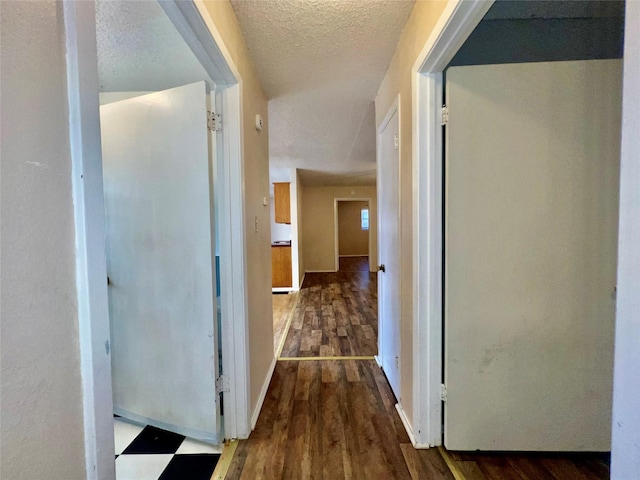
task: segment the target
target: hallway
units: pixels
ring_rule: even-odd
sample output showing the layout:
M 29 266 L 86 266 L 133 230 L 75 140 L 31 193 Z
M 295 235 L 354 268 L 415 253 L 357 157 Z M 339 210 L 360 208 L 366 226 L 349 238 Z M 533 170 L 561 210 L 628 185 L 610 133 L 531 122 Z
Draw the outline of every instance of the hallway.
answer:
M 361 262 L 352 262 L 353 267 L 333 273 L 307 273 L 301 290 L 295 312 L 280 357 L 314 357 L 359 356 L 371 357 L 377 354 L 378 330 L 377 297 L 377 275 L 361 269 Z
M 279 324 L 287 324 L 282 319 L 292 316 L 283 351 L 277 362 L 259 419 L 249 439 L 239 441 L 224 477 L 229 480 L 278 479 L 384 479 L 483 480 L 502 479 L 525 480 L 599 480 L 609 478 L 609 454 L 589 454 L 449 452 L 441 448 L 417 449 L 413 447 L 395 407 L 397 401 L 383 372 L 371 357 L 377 352 L 377 276 L 358 266 L 359 261 L 352 261 L 334 273 L 307 273 L 303 287 L 297 295 L 278 295 L 273 309 Z M 368 339 L 365 332 L 375 333 Z
M 426 478 L 454 480 L 438 449 L 414 450 L 395 409 L 395 399 L 384 375 L 373 360 L 301 360 L 297 361 L 278 361 L 261 414 L 255 429 L 248 440 L 240 441 L 226 478 L 230 480 L 279 479 L 399 479 Z

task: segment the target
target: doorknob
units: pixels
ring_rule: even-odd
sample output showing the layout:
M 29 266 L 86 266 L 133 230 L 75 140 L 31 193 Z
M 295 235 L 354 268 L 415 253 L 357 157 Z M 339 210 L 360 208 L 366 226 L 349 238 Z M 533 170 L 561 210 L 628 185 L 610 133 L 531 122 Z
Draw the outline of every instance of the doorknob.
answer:
M 385 266 L 386 265 L 382 264 L 380 265 L 379 265 L 377 269 L 378 271 L 382 271 L 384 273 L 386 271 Z

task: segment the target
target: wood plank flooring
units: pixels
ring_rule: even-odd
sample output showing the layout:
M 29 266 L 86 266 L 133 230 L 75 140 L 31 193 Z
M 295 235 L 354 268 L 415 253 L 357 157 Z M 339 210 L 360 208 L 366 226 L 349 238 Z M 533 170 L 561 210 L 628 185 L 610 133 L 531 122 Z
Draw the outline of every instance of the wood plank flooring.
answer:
M 373 360 L 323 361 L 302 361 L 278 362 L 256 427 L 248 440 L 240 441 L 226 478 L 231 480 L 280 479 L 324 479 L 328 480 L 351 479 L 440 479 L 455 480 L 437 449 L 414 450 L 395 409 L 396 401 L 382 372 Z
M 274 352 L 278 355 L 278 350 L 286 334 L 286 329 L 290 315 L 294 312 L 291 311 L 295 308 L 298 292 L 291 292 L 289 293 L 282 293 L 272 294 L 273 316 L 274 346 Z
M 554 454 L 451 452 L 441 449 L 415 450 L 411 444 L 395 408 L 396 401 L 384 374 L 373 360 L 317 360 L 316 356 L 362 356 L 375 354 L 377 343 L 377 275 L 359 271 L 341 271 L 327 274 L 307 274 L 304 284 L 296 299 L 279 298 L 273 303 L 283 317 L 285 308 L 295 308 L 282 356 L 301 358 L 288 361 L 278 361 L 255 429 L 249 439 L 239 441 L 226 478 L 232 480 L 324 479 L 405 480 L 597 480 L 609 478 L 609 456 L 605 454 Z
M 594 480 L 609 479 L 609 473 L 610 455 L 605 453 L 568 453 L 472 452 L 444 452 L 453 464 L 453 468 L 459 472 L 465 480 Z
M 369 256 L 357 256 L 355 257 L 339 257 L 339 270 L 342 272 L 369 272 Z
M 378 329 L 377 296 L 377 275 L 368 271 L 340 272 L 333 273 L 307 273 L 303 286 L 299 293 L 296 309 L 281 355 L 285 357 L 368 356 L 377 355 Z

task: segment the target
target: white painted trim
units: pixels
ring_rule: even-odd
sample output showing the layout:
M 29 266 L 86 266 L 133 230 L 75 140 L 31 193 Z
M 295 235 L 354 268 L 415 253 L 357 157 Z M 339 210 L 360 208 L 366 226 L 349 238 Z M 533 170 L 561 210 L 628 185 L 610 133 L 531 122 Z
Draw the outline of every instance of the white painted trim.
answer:
M 255 408 L 251 418 L 251 431 L 253 431 L 257 422 L 260 413 L 268 390 L 277 361 L 275 357 L 274 357 L 269 368 L 267 375 L 264 382 Z
M 86 478 L 92 480 L 115 477 L 110 342 L 110 332 L 108 304 L 102 168 L 98 94 L 99 86 L 97 62 L 95 7 L 94 2 L 78 2 L 69 0 L 63 2 L 67 72 L 70 148 L 72 167 L 72 184 L 75 224 L 76 278 L 80 359 L 81 365 L 84 439 Z
M 442 189 L 443 185 L 442 158 L 442 138 L 440 116 L 442 101 L 442 72 L 458 50 L 493 4 L 493 0 L 458 0 L 449 2 L 412 68 L 412 94 L 413 112 L 412 151 L 413 252 L 413 290 L 424 294 L 413 296 L 413 406 L 413 430 L 415 434 L 417 448 L 442 445 L 442 436 L 440 388 L 442 374 L 442 281 L 443 222 L 442 213 Z
M 380 355 L 375 355 L 374 358 L 379 368 L 382 369 L 382 362 L 379 356 Z
M 251 430 L 250 425 L 248 316 L 245 215 L 244 202 L 244 132 L 242 119 L 243 105 L 242 91 L 243 80 L 232 58 L 203 1 L 184 2 L 172 0 L 182 9 L 195 9 L 206 28 L 202 28 L 198 20 L 191 20 L 199 42 L 208 46 L 207 52 L 217 66 L 226 64 L 233 77 L 230 86 L 222 90 L 223 136 L 224 153 L 222 166 L 225 180 L 223 199 L 219 214 L 221 253 L 228 261 L 221 258 L 221 283 L 229 287 L 221 288 L 223 325 L 223 370 L 229 377 L 230 391 L 224 397 L 224 417 L 225 439 L 248 438 Z M 216 51 L 221 55 L 223 59 L 216 58 Z
M 171 0 L 158 0 L 159 4 L 196 57 L 217 85 L 234 85 L 239 78 L 236 68 L 231 68 L 230 55 L 224 53 L 220 47 L 223 43 L 221 37 L 215 38 L 213 31 L 203 18 L 203 9 L 191 2 Z
M 222 94 L 224 118 L 223 137 L 224 151 L 222 162 L 224 184 L 222 197 L 218 211 L 220 218 L 221 267 L 222 325 L 223 340 L 222 344 L 223 370 L 228 376 L 230 381 L 230 392 L 224 396 L 225 428 L 225 438 L 247 438 L 250 432 L 249 367 L 247 276 L 246 271 L 246 242 L 244 202 L 244 177 L 242 129 L 241 115 L 242 109 L 242 91 L 239 83 L 224 90 Z
M 368 203 L 369 213 L 371 210 L 371 197 L 334 197 L 334 253 L 335 257 L 334 261 L 335 267 L 335 272 L 339 271 L 339 259 L 341 255 L 339 255 L 339 234 L 338 211 L 338 202 L 357 201 L 367 201 Z M 369 220 L 368 239 L 368 247 L 370 253 L 372 250 L 372 237 L 371 220 Z M 365 255 L 354 255 L 357 256 L 369 256 L 370 254 Z
M 290 200 L 291 252 L 292 274 L 292 289 L 296 291 L 300 289 L 299 252 L 299 232 L 298 211 L 299 207 L 297 202 L 298 196 L 298 185 L 299 179 L 295 168 L 289 169 L 290 175 Z
M 242 78 L 236 66 L 234 61 L 210 15 L 205 4 L 205 0 L 192 0 L 192 2 L 186 2 L 179 0 L 163 0 L 177 3 L 180 6 L 184 6 L 184 4 L 192 4 L 198 12 L 200 17 L 206 26 L 206 29 L 197 28 L 196 32 L 200 41 L 208 45 L 207 51 L 208 55 L 215 58 L 217 50 L 222 56 L 223 63 L 228 67 L 231 72 L 233 77 L 229 83 L 229 85 L 242 82 Z M 215 51 L 211 46 L 211 43 L 208 37 L 212 37 L 216 50 Z M 221 65 L 218 59 L 214 60 L 217 65 Z M 184 40 L 189 44 L 190 39 L 188 37 Z M 207 64 L 203 64 L 206 69 Z M 195 25 L 199 24 L 196 20 Z M 192 45 L 189 46 L 194 49 Z M 216 79 L 216 77 L 211 78 Z
M 302 276 L 302 278 L 300 282 L 300 289 L 302 289 L 303 284 L 304 286 L 304 281 L 306 276 L 306 272 L 304 272 Z
M 407 417 L 405 412 L 400 404 L 401 403 L 396 403 L 395 407 L 404 426 L 410 440 L 415 449 L 416 445 L 416 439 L 411 425 Z
M 339 255 L 340 258 L 344 258 L 342 257 L 349 258 L 366 257 L 368 258 L 370 256 L 367 254 L 359 254 L 355 255 Z
M 401 171 L 402 158 L 401 154 L 402 140 L 401 107 L 401 97 L 399 93 L 376 131 L 376 178 L 379 186 L 382 181 L 382 176 L 380 171 L 381 157 L 380 159 L 381 143 L 381 136 L 393 116 L 397 111 L 398 123 L 398 219 L 397 228 L 398 232 L 402 232 L 402 221 L 400 210 L 402 204 Z M 378 292 L 378 353 L 376 360 L 382 369 L 385 353 L 382 340 L 384 329 L 384 320 L 381 314 L 383 310 L 383 296 Z M 382 223 L 381 214 L 380 187 L 376 189 L 377 198 L 377 214 L 378 260 L 379 264 L 383 264 L 384 262 L 380 254 L 382 243 L 380 226 Z M 399 369 L 399 382 L 398 403 L 401 403 L 400 393 L 402 389 L 402 338 L 400 329 L 400 351 L 398 357 Z M 380 283 L 378 283 L 378 291 L 380 288 Z
M 449 0 L 444 10 L 417 58 L 411 72 L 432 73 L 442 72 L 491 7 L 495 0 Z

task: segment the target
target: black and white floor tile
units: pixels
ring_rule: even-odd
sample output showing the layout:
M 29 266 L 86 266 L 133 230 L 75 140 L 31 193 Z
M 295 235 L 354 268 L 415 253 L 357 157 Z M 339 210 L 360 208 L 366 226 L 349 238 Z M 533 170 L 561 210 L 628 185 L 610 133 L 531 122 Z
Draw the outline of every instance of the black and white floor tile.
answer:
M 222 446 L 209 445 L 180 435 L 150 426 L 144 427 L 130 423 L 119 417 L 114 417 L 114 423 L 116 480 L 172 480 L 176 479 L 185 480 L 210 480 L 213 472 L 222 452 Z

